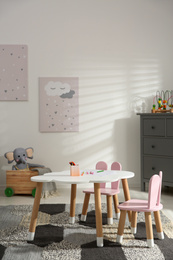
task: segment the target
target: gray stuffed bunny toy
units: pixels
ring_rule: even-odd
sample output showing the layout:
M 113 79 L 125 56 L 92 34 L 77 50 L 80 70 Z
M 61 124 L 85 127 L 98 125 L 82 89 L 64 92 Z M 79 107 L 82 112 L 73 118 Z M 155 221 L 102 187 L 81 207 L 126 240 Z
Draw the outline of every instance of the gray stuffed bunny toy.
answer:
M 30 147 L 25 149 L 23 148 L 17 148 L 12 152 L 8 152 L 4 154 L 5 158 L 9 159 L 8 160 L 8 163 L 12 163 L 14 160 L 16 163 L 17 164 L 12 166 L 12 170 L 29 170 L 30 167 L 44 167 L 43 165 L 35 164 L 26 163 L 28 158 L 31 159 L 33 158 L 33 148 Z

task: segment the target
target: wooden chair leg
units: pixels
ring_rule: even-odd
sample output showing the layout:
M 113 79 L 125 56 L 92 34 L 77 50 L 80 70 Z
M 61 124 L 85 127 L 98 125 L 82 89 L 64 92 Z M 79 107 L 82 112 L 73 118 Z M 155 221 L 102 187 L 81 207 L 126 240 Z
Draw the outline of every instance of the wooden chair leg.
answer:
M 117 234 L 117 237 L 116 242 L 121 243 L 122 243 L 123 239 L 124 228 L 125 224 L 126 216 L 126 210 L 121 210 L 119 222 Z
M 122 184 L 124 193 L 125 201 L 130 200 L 130 195 L 128 183 L 127 179 L 122 179 Z M 130 211 L 128 211 L 128 216 L 130 224 L 131 222 L 132 212 Z
M 145 212 L 145 221 L 146 227 L 147 243 L 148 247 L 153 247 L 154 245 L 153 232 L 152 223 L 151 216 L 151 212 Z
M 81 217 L 81 221 L 86 221 L 88 207 L 90 198 L 90 193 L 85 193 L 85 196 L 83 206 Z
M 110 195 L 105 196 L 107 197 L 107 224 L 113 224 L 113 220 L 112 205 L 112 196 Z
M 162 225 L 160 217 L 160 213 L 161 212 L 158 211 L 154 212 L 154 215 L 156 227 L 158 239 L 164 239 L 164 234 L 162 229 Z
M 120 215 L 120 210 L 118 208 L 119 203 L 118 199 L 118 195 L 116 194 L 114 195 L 113 195 L 114 209 L 115 207 L 116 218 L 119 219 Z
M 131 226 L 131 230 L 132 234 L 136 234 L 137 230 L 137 212 L 133 211 L 132 214 Z

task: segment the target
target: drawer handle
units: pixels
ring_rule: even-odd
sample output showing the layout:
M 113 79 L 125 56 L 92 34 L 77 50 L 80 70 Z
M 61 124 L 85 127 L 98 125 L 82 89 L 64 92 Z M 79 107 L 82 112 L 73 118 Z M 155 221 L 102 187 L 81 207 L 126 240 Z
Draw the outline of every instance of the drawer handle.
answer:
M 150 146 L 153 148 L 155 148 L 155 145 Z
M 155 170 L 155 167 L 152 167 L 152 170 Z
M 155 126 L 150 127 L 153 129 L 155 129 Z

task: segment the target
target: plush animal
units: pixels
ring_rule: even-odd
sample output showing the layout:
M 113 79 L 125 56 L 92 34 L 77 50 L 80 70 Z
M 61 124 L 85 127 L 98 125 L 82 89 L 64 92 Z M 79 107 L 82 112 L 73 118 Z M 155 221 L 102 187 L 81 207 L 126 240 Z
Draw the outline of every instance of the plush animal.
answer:
M 31 159 L 33 158 L 33 148 L 30 147 L 25 149 L 23 148 L 17 148 L 13 151 L 8 152 L 4 154 L 5 158 L 7 158 L 9 164 L 13 162 L 14 160 L 16 163 L 17 164 L 12 166 L 12 170 L 29 170 L 30 167 L 44 167 L 43 165 L 35 164 L 26 163 L 28 158 Z

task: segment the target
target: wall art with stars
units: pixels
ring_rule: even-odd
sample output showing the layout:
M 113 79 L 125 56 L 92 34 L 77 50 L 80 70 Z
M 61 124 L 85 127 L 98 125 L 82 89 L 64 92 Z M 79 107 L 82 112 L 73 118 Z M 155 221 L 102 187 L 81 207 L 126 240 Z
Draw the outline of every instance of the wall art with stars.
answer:
M 0 99 L 1 101 L 5 101 L 16 100 L 14 101 L 23 100 L 28 100 L 28 66 L 27 61 L 28 53 L 28 49 L 26 45 L 0 45 Z
M 40 100 L 39 104 L 40 108 L 40 132 L 70 132 L 79 131 L 79 126 L 78 91 L 78 78 L 74 77 L 52 77 L 54 78 L 46 77 L 41 77 L 39 80 L 39 84 Z

